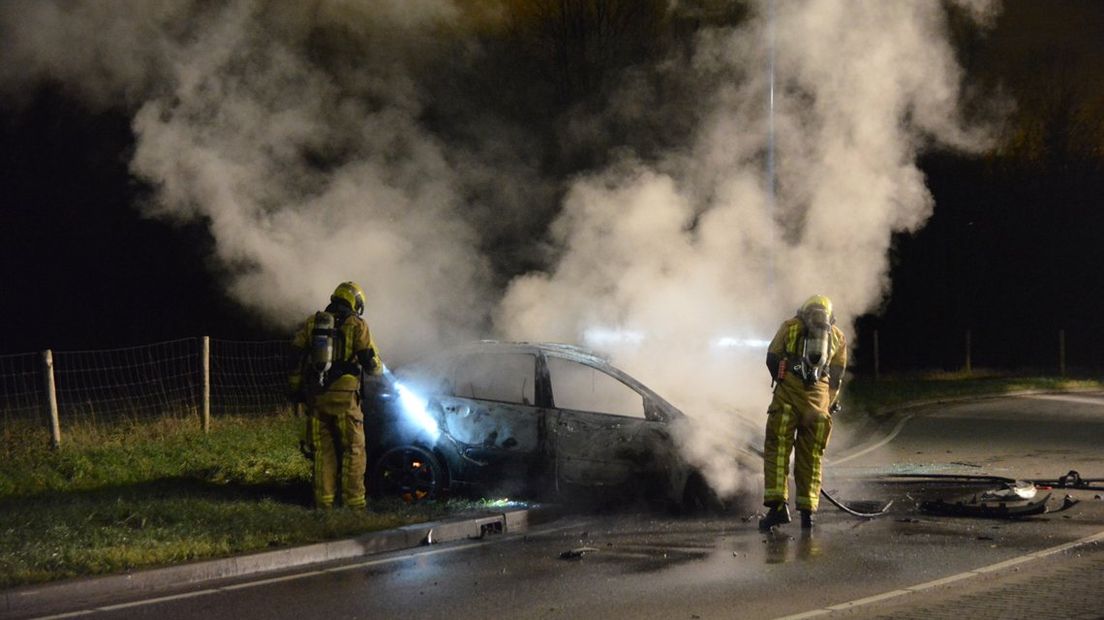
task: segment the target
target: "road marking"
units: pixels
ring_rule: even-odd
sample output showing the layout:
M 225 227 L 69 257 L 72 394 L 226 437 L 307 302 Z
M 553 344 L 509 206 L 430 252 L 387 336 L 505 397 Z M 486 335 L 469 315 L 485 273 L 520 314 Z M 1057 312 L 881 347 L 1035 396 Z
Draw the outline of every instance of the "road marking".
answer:
M 905 414 L 898 422 L 894 428 L 888 435 L 878 442 L 859 451 L 838 459 L 824 459 L 826 464 L 836 465 L 859 457 L 880 448 L 893 440 L 901 431 L 906 423 L 912 418 L 914 414 Z
M 1095 534 L 1074 541 L 993 564 L 980 568 L 916 585 L 889 591 L 879 594 L 822 608 L 777 618 L 774 620 L 796 620 L 827 615 L 837 611 L 848 610 L 861 606 L 931 589 L 952 583 L 1005 569 L 1034 560 L 1060 553 L 1084 545 L 1104 540 L 1104 530 Z
M 881 440 L 854 453 L 835 459 L 824 458 L 825 464 L 840 464 L 857 458 L 882 447 L 894 440 L 902 430 L 904 426 L 915 414 L 904 414 L 889 434 Z M 1050 394 L 1021 395 L 1021 398 L 1026 398 L 1044 400 L 1050 400 L 1104 406 L 1104 399 L 1072 395 Z
M 1100 406 L 1104 406 L 1104 399 L 1084 396 L 1049 394 L 1051 395 L 1029 395 L 1024 398 L 1043 400 L 1049 400 L 1093 405 Z
M 430 550 L 389 558 L 372 560 L 353 564 L 310 571 L 272 578 L 189 592 L 85 609 L 57 615 L 40 617 L 39 620 L 51 620 L 76 617 L 101 612 L 108 612 L 208 595 L 266 585 L 342 571 L 413 559 L 486 545 L 496 541 L 484 541 L 476 543 L 469 543 L 446 548 Z
M 497 538 L 442 548 L 422 551 L 389 558 L 376 559 L 288 575 L 205 589 L 189 592 L 90 608 L 53 615 L 37 617 L 37 620 L 57 620 L 83 616 L 101 612 L 110 612 L 148 605 L 173 601 L 279 583 L 304 578 L 413 559 L 478 547 L 509 540 L 511 538 Z M 573 527 L 579 527 L 578 523 L 567 525 L 534 533 L 527 533 L 528 537 L 555 533 Z

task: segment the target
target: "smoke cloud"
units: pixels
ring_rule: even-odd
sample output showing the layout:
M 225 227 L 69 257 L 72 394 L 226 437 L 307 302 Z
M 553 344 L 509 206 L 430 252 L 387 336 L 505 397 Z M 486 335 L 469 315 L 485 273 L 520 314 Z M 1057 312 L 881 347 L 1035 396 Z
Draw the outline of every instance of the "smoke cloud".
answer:
M 937 144 L 967 150 L 983 147 L 987 136 L 960 120 L 961 74 L 950 45 L 943 3 L 818 0 L 755 3 L 739 27 L 703 27 L 688 46 L 650 64 L 638 63 L 602 84 L 602 105 L 575 108 L 556 123 L 501 111 L 524 107 L 544 94 L 487 42 L 511 5 L 488 2 L 482 13 L 446 0 L 367 2 L 320 0 L 306 2 L 131 0 L 80 3 L 11 0 L 0 8 L 0 90 L 10 99 L 46 82 L 97 108 L 125 108 L 132 116 L 136 143 L 131 172 L 155 190 L 142 211 L 152 217 L 207 222 L 232 296 L 278 324 L 289 326 L 325 301 L 336 282 L 354 278 L 368 291 L 368 318 L 388 362 L 400 362 L 444 344 L 484 336 L 590 344 L 694 417 L 696 426 L 682 438 L 688 453 L 725 495 L 752 486 L 734 465 L 741 446 L 759 433 L 770 392 L 761 347 L 719 344 L 768 339 L 805 297 L 828 294 L 846 334 L 855 317 L 876 308 L 889 292 L 887 252 L 894 232 L 918 230 L 934 208 L 916 159 L 921 150 Z M 592 167 L 556 167 L 540 152 L 591 153 Z M 997 10 L 994 1 L 962 0 L 956 4 L 983 25 Z M 619 342 L 599 335 L 632 334 Z
M 519 223 L 509 217 L 493 217 L 493 210 L 516 211 L 507 201 L 520 199 L 516 187 L 527 185 L 540 192 L 516 146 L 501 146 L 493 139 L 448 145 L 424 125 L 433 69 L 456 63 L 469 43 L 444 27 L 459 16 L 449 1 L 395 2 L 199 2 L 117 0 L 106 2 L 9 2 L 0 9 L 4 59 L 0 83 L 12 97 L 39 83 L 53 84 L 95 108 L 126 108 L 132 115 L 136 146 L 130 170 L 155 190 L 142 212 L 154 218 L 206 221 L 213 236 L 218 262 L 230 272 L 230 295 L 278 325 L 289 326 L 326 301 L 337 282 L 352 279 L 362 284 L 369 298 L 369 319 L 388 362 L 395 363 L 443 342 L 470 339 L 482 331 L 494 297 L 490 264 L 482 250 L 482 236 L 505 234 Z M 473 206 L 466 197 L 484 193 L 492 169 L 508 157 L 501 197 Z
M 691 414 L 698 423 L 684 439 L 686 448 L 719 491 L 730 495 L 749 484 L 726 456 L 760 427 L 770 394 L 763 347 L 717 348 L 720 340 L 770 340 L 778 324 L 812 294 L 827 294 L 834 302 L 839 323 L 848 335 L 853 318 L 877 307 L 889 290 L 887 258 L 893 232 L 917 230 L 930 215 L 934 204 L 915 161 L 921 148 L 935 143 L 968 150 L 985 145 L 985 134 L 965 127 L 958 110 L 961 75 L 946 35 L 946 16 L 938 2 L 778 2 L 772 17 L 768 3 L 740 29 L 702 32 L 688 66 L 678 68 L 716 83 L 689 150 L 649 162 L 625 161 L 616 169 L 592 173 L 573 185 L 551 232 L 564 254 L 551 269 L 513 280 L 496 315 L 500 328 L 512 337 L 578 341 L 595 325 L 644 337 L 602 346 L 620 362 Z M 994 6 L 973 2 L 967 7 L 974 15 L 989 16 Z M 776 183 L 767 175 L 772 142 Z M 773 112 L 770 107 L 772 62 L 774 82 Z

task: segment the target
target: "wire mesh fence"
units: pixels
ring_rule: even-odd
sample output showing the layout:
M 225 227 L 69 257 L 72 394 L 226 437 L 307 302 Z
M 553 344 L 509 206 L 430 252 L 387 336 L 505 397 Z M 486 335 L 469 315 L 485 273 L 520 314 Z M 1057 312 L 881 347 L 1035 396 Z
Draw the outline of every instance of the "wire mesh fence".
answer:
M 43 372 L 44 364 L 42 355 L 33 353 L 0 356 L 0 423 L 5 434 L 14 424 L 32 422 L 47 424 L 47 414 L 44 407 L 45 381 Z
M 129 348 L 97 351 L 54 352 L 54 363 L 58 417 L 62 425 L 78 423 L 95 425 L 123 421 L 135 421 L 164 416 L 184 417 L 198 412 L 197 383 L 200 361 L 199 346 L 195 338 Z
M 79 426 L 97 428 L 171 418 L 193 419 L 207 429 L 207 415 L 261 416 L 280 412 L 286 408 L 285 392 L 289 343 L 282 341 L 261 341 L 251 342 L 191 338 L 134 347 L 105 350 L 48 352 L 0 356 L 0 436 L 5 441 L 25 440 L 27 428 L 50 429 L 56 445 L 65 429 Z
M 112 350 L 27 353 L 0 356 L 0 442 L 16 442 L 48 432 L 57 444 L 67 428 L 84 425 L 99 429 L 124 422 L 135 423 L 170 418 L 193 419 L 206 430 L 209 420 L 224 416 L 265 415 L 284 411 L 289 343 L 285 341 L 238 341 L 201 338 L 185 339 Z M 1000 368 L 1000 359 L 1024 372 L 1034 360 L 1038 372 L 1063 375 L 1101 368 L 1101 347 L 1083 335 L 1089 331 L 1039 330 L 1039 344 L 1024 338 L 1016 339 L 1016 349 L 1028 357 L 1024 360 L 1008 357 L 1006 342 L 982 330 L 948 334 L 949 345 L 943 350 L 929 342 L 914 347 L 894 334 L 879 336 L 878 330 L 858 333 L 851 370 L 877 378 L 880 371 L 910 368 L 949 368 L 970 370 L 977 367 Z M 926 352 L 938 358 L 911 359 L 907 355 Z
M 286 406 L 287 366 L 289 343 L 285 341 L 264 341 L 258 342 L 219 340 L 212 339 L 211 344 L 211 406 L 213 415 L 247 415 L 277 411 Z

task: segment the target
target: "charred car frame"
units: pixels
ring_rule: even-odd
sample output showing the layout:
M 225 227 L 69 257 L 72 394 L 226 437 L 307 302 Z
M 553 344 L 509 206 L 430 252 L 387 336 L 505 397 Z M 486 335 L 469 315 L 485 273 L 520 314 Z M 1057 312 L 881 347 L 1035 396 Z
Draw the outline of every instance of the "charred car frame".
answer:
M 701 475 L 680 456 L 673 436 L 687 417 L 660 396 L 606 360 L 582 349 L 568 345 L 482 341 L 441 353 L 387 374 L 382 386 L 367 386 L 364 401 L 368 458 L 367 486 L 373 494 L 399 496 L 409 501 L 471 491 L 548 499 L 641 496 L 677 507 L 695 509 L 720 506 Z

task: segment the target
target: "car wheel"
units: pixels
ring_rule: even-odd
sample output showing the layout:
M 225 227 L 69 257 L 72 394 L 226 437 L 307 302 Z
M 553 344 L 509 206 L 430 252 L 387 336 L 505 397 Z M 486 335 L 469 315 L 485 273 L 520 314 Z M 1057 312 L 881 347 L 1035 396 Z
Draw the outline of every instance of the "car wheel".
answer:
M 443 495 L 446 485 L 447 472 L 431 452 L 419 446 L 407 445 L 389 449 L 375 462 L 369 482 L 369 487 L 375 496 L 398 497 L 409 503 L 435 499 Z
M 700 474 L 694 473 L 688 479 L 684 489 L 683 498 L 679 508 L 681 513 L 686 514 L 719 513 L 725 511 L 725 504 L 717 495 Z

